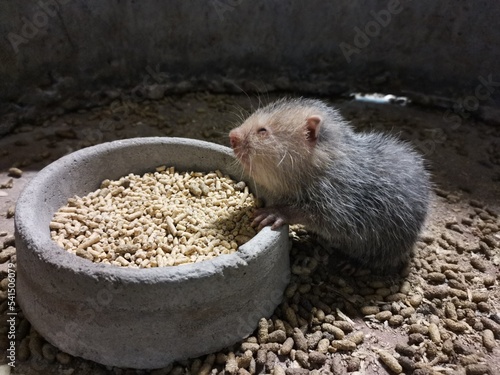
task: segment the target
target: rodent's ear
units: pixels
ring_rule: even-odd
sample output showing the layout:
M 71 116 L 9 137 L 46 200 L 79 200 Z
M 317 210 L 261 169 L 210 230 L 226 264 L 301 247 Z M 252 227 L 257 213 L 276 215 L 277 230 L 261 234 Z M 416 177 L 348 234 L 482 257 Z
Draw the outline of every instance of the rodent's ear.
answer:
M 306 135 L 308 143 L 312 146 L 315 146 L 317 142 L 320 127 L 322 122 L 322 118 L 320 116 L 316 115 L 312 115 L 306 119 Z

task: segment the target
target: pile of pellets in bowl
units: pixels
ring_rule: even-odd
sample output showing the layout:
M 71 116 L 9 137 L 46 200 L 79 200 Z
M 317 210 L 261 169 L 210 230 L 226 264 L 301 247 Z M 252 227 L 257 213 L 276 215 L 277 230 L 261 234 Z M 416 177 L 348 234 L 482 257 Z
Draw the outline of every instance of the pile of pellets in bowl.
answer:
M 59 246 L 71 253 L 94 262 L 124 267 L 145 268 L 172 266 L 201 262 L 223 254 L 231 254 L 255 235 L 256 231 L 251 225 L 253 212 L 259 203 L 243 181 L 237 182 L 218 170 L 209 173 L 195 172 L 177 172 L 174 167 L 159 166 L 155 172 L 142 175 L 130 174 L 114 181 L 104 180 L 98 189 L 82 197 L 74 196 L 56 212 L 50 223 L 51 237 Z

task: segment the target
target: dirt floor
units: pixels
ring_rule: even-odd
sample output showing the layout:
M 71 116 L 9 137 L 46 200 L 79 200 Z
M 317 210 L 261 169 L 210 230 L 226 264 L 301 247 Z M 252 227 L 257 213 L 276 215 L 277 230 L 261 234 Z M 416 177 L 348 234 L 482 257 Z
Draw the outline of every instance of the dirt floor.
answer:
M 89 375 L 100 374 L 133 374 L 260 373 L 289 374 L 316 373 L 383 375 L 388 374 L 500 374 L 500 127 L 477 122 L 469 113 L 451 115 L 444 110 L 430 109 L 411 105 L 381 104 L 344 99 L 330 100 L 360 130 L 378 130 L 394 134 L 413 143 L 425 156 L 433 176 L 434 188 L 432 211 L 410 266 L 400 276 L 379 276 L 360 270 L 353 276 L 344 275 L 335 265 L 343 259 L 324 250 L 300 228 L 293 228 L 291 259 L 293 277 L 282 302 L 268 321 L 262 320 L 254 335 L 218 353 L 176 363 L 164 369 L 141 371 L 106 367 L 59 351 L 41 338 L 19 311 L 16 336 L 18 342 L 15 367 L 9 373 L 26 375 L 39 374 Z M 117 139 L 148 136 L 170 136 L 196 138 L 228 145 L 227 132 L 259 104 L 259 98 L 196 93 L 179 96 L 171 96 L 155 101 L 135 101 L 122 95 L 103 107 L 64 113 L 41 122 L 22 125 L 0 139 L 0 236 L 1 310 L 2 314 L 0 344 L 2 350 L 7 349 L 7 271 L 9 263 L 16 263 L 13 236 L 15 203 L 20 191 L 40 169 L 62 156 L 83 147 Z M 261 100 L 266 102 L 282 95 L 268 94 Z M 10 367 L 0 365 L 0 374 L 8 374 Z

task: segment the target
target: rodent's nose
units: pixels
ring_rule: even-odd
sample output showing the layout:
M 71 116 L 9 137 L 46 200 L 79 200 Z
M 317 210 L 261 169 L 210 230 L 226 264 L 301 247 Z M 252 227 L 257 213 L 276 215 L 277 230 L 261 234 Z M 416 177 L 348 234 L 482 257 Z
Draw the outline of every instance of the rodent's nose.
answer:
M 236 132 L 232 131 L 229 133 L 229 137 L 231 146 L 233 149 L 237 147 L 241 142 L 241 140 L 239 136 Z

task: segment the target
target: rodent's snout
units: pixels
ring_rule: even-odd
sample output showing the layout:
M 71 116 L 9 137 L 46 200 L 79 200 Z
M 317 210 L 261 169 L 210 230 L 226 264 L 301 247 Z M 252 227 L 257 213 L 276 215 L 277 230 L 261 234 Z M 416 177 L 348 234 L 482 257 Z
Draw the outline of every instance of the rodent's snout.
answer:
M 229 134 L 229 138 L 231 146 L 235 155 L 244 166 L 248 161 L 248 146 L 244 136 L 238 129 L 233 129 Z
M 241 143 L 241 139 L 237 131 L 233 130 L 229 133 L 229 135 L 230 143 L 232 148 L 234 149 L 240 145 Z

